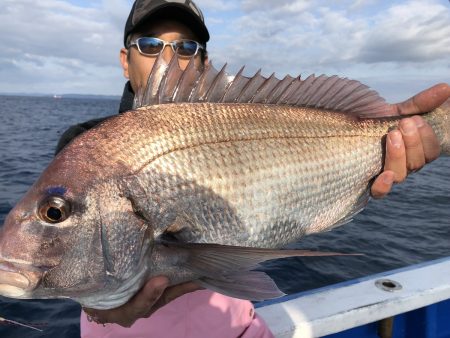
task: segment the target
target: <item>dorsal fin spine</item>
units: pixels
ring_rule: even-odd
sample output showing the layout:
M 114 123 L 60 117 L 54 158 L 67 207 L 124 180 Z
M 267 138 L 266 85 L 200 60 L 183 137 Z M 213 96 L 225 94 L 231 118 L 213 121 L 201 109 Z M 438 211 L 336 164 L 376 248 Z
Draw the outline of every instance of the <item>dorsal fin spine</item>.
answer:
M 286 87 L 288 87 L 292 82 L 296 80 L 296 79 L 288 75 L 286 75 L 283 79 L 277 83 L 269 94 L 266 103 L 275 104 L 278 100 L 279 98 L 282 94 Z
M 265 80 L 258 89 L 253 97 L 252 96 L 251 102 L 254 103 L 265 103 L 268 95 L 273 88 L 273 86 L 271 90 L 270 87 L 270 86 L 273 82 L 274 83 L 273 79 L 275 79 L 275 73 L 273 73 L 269 76 L 271 77 L 266 78 Z M 267 89 L 269 89 L 269 93 L 265 96 L 265 100 L 261 101 L 259 101 L 262 97 Z M 275 82 L 274 86 L 277 84 Z
M 341 108 L 342 102 L 348 97 L 349 93 L 353 92 L 359 85 L 359 83 L 353 80 L 346 80 L 349 81 L 347 85 L 345 85 L 342 87 L 340 92 L 336 99 L 339 102 L 337 102 L 333 105 L 333 109 L 340 110 Z
M 308 76 L 305 80 L 301 81 L 301 87 L 299 87 L 296 91 L 300 92 L 299 96 L 294 94 L 296 93 L 292 93 L 295 95 L 291 95 L 293 100 L 295 99 L 292 104 L 303 105 L 305 104 L 305 98 L 307 94 L 308 90 L 310 90 L 317 79 L 313 73 L 312 75 Z
M 181 75 L 182 75 L 182 71 L 179 66 L 178 57 L 177 53 L 175 56 L 171 59 L 167 68 L 165 72 L 165 76 L 161 80 L 158 88 L 157 95 L 157 102 L 160 103 L 169 102 L 175 95 L 175 91 Z M 173 85 L 174 81 L 177 84 Z M 173 80 L 170 83 L 169 80 Z M 168 85 L 171 84 L 171 86 Z
M 241 100 L 247 96 L 247 90 L 251 89 L 252 85 L 258 82 L 260 78 L 261 69 L 259 69 L 255 74 L 254 76 L 249 79 L 243 88 L 241 93 L 238 96 L 235 101 L 238 102 L 242 102 L 243 100 Z M 251 99 L 256 95 L 257 91 L 257 89 L 252 96 L 251 94 L 251 96 L 250 100 L 244 100 L 245 101 L 251 102 Z
M 291 83 L 284 91 L 276 103 L 277 104 L 288 104 L 289 100 L 289 99 L 293 93 L 295 93 L 298 88 L 302 85 L 302 81 L 298 78 L 295 78 Z
M 226 75 L 225 71 L 227 64 L 224 64 L 224 65 L 220 71 L 215 78 L 208 91 L 206 95 L 205 100 L 206 102 L 210 102 L 210 98 L 213 96 L 214 92 L 214 91 L 218 85 L 220 80 Z
M 335 101 L 337 101 L 337 97 L 338 97 L 345 86 L 343 80 L 340 84 L 340 81 L 338 80 L 335 85 L 330 88 L 330 92 L 331 92 L 330 96 L 326 102 L 324 102 L 324 106 L 322 106 L 326 109 L 333 110 Z M 348 79 L 343 79 L 344 81 Z
M 320 84 L 317 88 L 313 90 L 313 87 L 310 87 L 305 95 L 304 105 L 306 106 L 310 106 L 314 104 L 314 102 L 317 102 L 318 98 L 315 97 L 323 95 L 322 90 L 326 82 L 326 78 L 324 75 L 320 75 L 320 76 L 316 78 L 315 82 Z
M 330 90 L 331 91 L 334 85 L 340 79 L 336 76 L 332 76 L 332 77 L 326 79 L 323 88 L 322 87 L 323 92 L 317 95 L 321 97 L 317 99 L 316 103 L 317 101 L 318 106 L 322 107 L 326 106 L 327 98 L 330 94 Z
M 158 93 L 160 89 L 160 85 L 162 80 L 166 77 L 168 65 L 164 60 L 161 53 L 156 59 L 148 78 L 145 90 L 137 89 L 138 93 L 141 92 L 140 97 L 137 101 L 140 102 L 140 106 L 159 103 L 158 100 Z
M 233 80 L 228 82 L 226 86 L 225 90 L 222 96 L 219 100 L 219 102 L 236 102 L 236 95 L 233 95 L 233 91 L 237 91 L 235 90 L 238 89 L 245 77 L 242 75 L 245 68 L 245 66 L 242 66 L 238 73 L 234 76 Z
M 174 102 L 189 102 L 190 99 L 198 81 L 200 74 L 195 65 L 195 58 L 193 55 L 190 59 L 186 68 L 179 80 L 177 86 L 175 93 Z
M 201 102 L 206 101 L 206 97 L 207 93 L 210 86 L 207 82 L 210 77 L 210 76 L 214 76 L 213 80 L 215 78 L 214 73 L 218 74 L 217 73 L 216 69 L 212 66 L 212 62 L 210 62 L 210 63 L 206 65 L 201 73 L 199 79 L 198 77 L 197 83 L 191 94 L 191 102 Z M 203 89 L 208 88 L 203 92 L 200 91 Z
M 358 108 L 363 106 L 366 107 L 370 104 L 373 99 L 372 93 L 366 88 L 365 90 L 361 91 L 360 96 L 356 97 L 352 105 L 350 101 L 346 106 L 348 110 L 354 110 Z
M 347 94 L 337 106 L 336 109 L 341 110 L 348 110 L 348 106 L 353 102 L 354 103 L 359 101 L 357 100 L 361 97 L 360 93 L 361 91 L 363 95 L 365 90 L 367 90 L 367 86 L 364 85 L 358 82 L 357 81 L 354 85 L 353 89 L 349 89 Z

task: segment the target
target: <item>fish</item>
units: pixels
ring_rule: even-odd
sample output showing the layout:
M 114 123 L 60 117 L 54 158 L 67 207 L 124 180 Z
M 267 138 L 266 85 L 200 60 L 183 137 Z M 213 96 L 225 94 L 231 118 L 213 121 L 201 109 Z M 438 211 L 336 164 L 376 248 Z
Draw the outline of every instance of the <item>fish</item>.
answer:
M 382 170 L 386 133 L 397 126 L 400 116 L 374 91 L 357 81 L 333 76 L 286 77 L 282 79 L 262 76 L 260 70 L 252 77 L 243 76 L 243 68 L 234 76 L 227 75 L 224 67 L 217 71 L 211 64 L 199 70 L 191 59 L 185 70 L 180 70 L 176 55 L 168 64 L 158 57 L 145 86 L 137 91 L 133 110 L 110 118 L 76 138 L 57 155 L 25 195 L 8 214 L 0 233 L 0 295 L 14 298 L 70 298 L 89 308 L 108 309 L 122 305 L 131 298 L 150 277 L 161 275 L 168 276 L 172 285 L 188 281 L 230 296 L 256 300 L 279 297 L 282 293 L 268 275 L 258 269 L 262 261 L 286 257 L 339 255 L 334 253 L 282 249 L 287 245 L 313 233 L 327 231 L 351 221 L 369 203 L 371 182 Z M 450 100 L 423 116 L 435 131 L 443 154 L 450 154 Z

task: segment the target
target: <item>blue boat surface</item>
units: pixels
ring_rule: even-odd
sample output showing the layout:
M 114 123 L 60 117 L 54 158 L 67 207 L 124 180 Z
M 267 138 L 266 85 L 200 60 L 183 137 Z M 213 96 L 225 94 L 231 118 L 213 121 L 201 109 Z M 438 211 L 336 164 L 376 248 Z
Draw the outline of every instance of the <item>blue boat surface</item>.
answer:
M 274 300 L 262 302 L 255 305 L 257 313 L 265 319 L 276 338 L 285 338 L 289 337 L 302 338 L 318 337 L 333 338 L 437 338 L 450 337 L 450 257 L 444 258 L 333 285 L 326 287 L 287 296 Z

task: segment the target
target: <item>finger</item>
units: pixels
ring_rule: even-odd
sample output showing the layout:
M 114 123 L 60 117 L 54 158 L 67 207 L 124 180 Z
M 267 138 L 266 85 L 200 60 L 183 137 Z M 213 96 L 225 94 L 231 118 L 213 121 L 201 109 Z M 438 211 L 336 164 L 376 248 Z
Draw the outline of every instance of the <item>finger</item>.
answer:
M 200 290 L 204 289 L 197 284 L 193 282 L 188 282 L 186 283 L 181 284 L 168 288 L 164 295 L 160 300 L 165 302 L 166 304 L 183 295 L 187 293 L 193 292 L 199 290 Z
M 403 102 L 396 104 L 392 106 L 396 113 L 402 115 L 406 115 L 424 113 L 428 112 L 438 107 L 444 103 L 450 96 L 450 86 L 445 83 L 441 83 L 427 89 L 414 96 Z
M 371 188 L 371 194 L 373 198 L 377 199 L 385 197 L 391 190 L 394 182 L 394 172 L 390 170 L 381 173 L 374 181 Z
M 120 318 L 115 312 L 119 310 L 118 309 L 106 310 L 102 310 L 86 308 L 83 308 L 83 311 L 86 313 L 88 321 L 93 321 L 98 324 L 114 323 L 118 323 L 118 321 L 115 317 Z M 124 326 L 123 324 L 120 325 Z
M 106 310 L 88 309 L 83 309 L 86 314 L 90 317 L 92 317 L 95 322 L 99 324 L 113 323 L 118 324 L 124 327 L 129 327 L 133 324 L 135 320 L 128 315 L 127 311 L 127 307 L 124 305 L 115 309 Z
M 177 298 L 187 293 L 188 293 L 203 289 L 203 288 L 196 284 L 192 282 L 189 282 L 180 284 L 167 288 L 161 296 L 147 313 L 144 317 L 148 317 L 159 309 Z
M 405 144 L 404 144 L 401 132 L 398 130 L 394 130 L 389 132 L 387 136 L 386 147 L 386 153 L 384 171 L 392 171 L 394 174 L 394 182 L 398 183 L 404 181 L 407 175 L 406 163 L 406 159 Z
M 435 133 L 429 124 L 425 122 L 423 118 L 419 116 L 413 116 L 412 118 L 415 122 L 418 129 L 421 140 L 426 163 L 428 163 L 434 160 L 439 157 L 440 153 L 440 145 Z
M 408 171 L 412 171 L 417 170 L 421 168 L 425 165 L 425 157 L 420 134 L 415 121 L 411 118 L 403 118 L 399 123 L 399 129 L 401 132 L 403 137 L 403 141 L 405 145 L 406 159 L 406 167 Z
M 148 282 L 144 286 L 138 294 L 130 300 L 127 304 L 132 310 L 132 316 L 137 318 L 141 318 L 146 316 L 149 311 L 155 304 L 162 295 L 169 284 L 169 280 L 165 277 L 154 277 Z
M 139 292 L 125 304 L 117 308 L 108 310 L 101 310 L 85 309 L 86 313 L 94 318 L 96 318 L 98 323 L 115 323 L 125 327 L 129 327 L 138 319 L 144 317 L 149 310 L 162 294 L 167 286 L 169 282 L 167 278 L 162 276 L 156 277 L 149 280 Z

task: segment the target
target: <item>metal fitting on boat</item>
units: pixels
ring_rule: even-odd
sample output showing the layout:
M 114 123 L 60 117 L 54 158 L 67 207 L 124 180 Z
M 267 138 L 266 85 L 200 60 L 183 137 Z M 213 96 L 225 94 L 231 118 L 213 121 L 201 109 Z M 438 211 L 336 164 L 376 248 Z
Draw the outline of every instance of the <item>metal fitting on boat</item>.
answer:
M 391 292 L 397 291 L 402 289 L 402 285 L 398 282 L 390 279 L 380 279 L 375 281 L 375 285 L 380 289 L 384 291 Z

